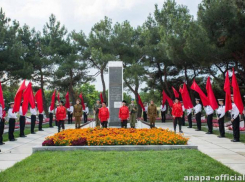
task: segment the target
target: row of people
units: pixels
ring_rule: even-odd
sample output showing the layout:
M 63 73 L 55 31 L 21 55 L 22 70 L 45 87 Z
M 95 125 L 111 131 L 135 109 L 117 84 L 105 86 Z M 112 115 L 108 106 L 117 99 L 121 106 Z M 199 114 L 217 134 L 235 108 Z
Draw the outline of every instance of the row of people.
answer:
M 232 105 L 232 109 L 230 110 L 232 129 L 233 127 L 233 135 L 234 139 L 230 141 L 235 142 L 239 142 L 240 140 L 240 120 L 239 111 L 235 103 L 234 104 L 234 99 L 233 95 L 231 95 Z M 176 98 L 172 108 L 172 114 L 174 121 L 174 130 L 176 131 L 177 120 L 180 127 L 178 131 L 182 132 L 181 127 L 181 125 L 185 125 L 185 109 L 182 102 L 177 98 Z M 196 131 L 201 131 L 202 106 L 200 102 L 200 99 L 196 99 L 196 104 L 194 108 L 192 108 L 186 109 L 187 116 L 189 125 L 188 128 L 192 128 L 192 123 L 193 115 L 195 116 L 196 124 L 197 122 L 197 127 Z M 216 112 L 219 125 L 219 129 L 220 135 L 217 137 L 221 138 L 225 137 L 225 127 L 224 123 L 225 115 L 225 106 L 224 99 L 218 99 L 219 106 Z M 207 120 L 208 132 L 205 134 L 212 134 L 213 132 L 213 122 L 214 112 L 215 112 L 210 105 L 208 105 L 204 107 L 205 114 L 206 112 Z M 161 105 L 160 108 L 162 118 L 162 122 L 164 123 L 166 119 L 165 113 L 166 111 L 166 105 Z M 145 104 L 144 120 L 147 121 L 147 105 Z M 175 116 L 175 111 L 176 107 L 179 112 L 178 117 Z M 245 116 L 245 109 L 244 107 L 244 113 L 243 113 Z M 245 100 L 245 95 L 244 98 Z
M 63 106 L 64 102 L 62 101 L 59 102 L 59 106 L 55 109 L 55 116 L 58 128 L 58 132 L 60 132 L 61 128 L 64 130 L 65 128 L 64 124 L 67 114 L 68 116 L 68 124 L 72 124 L 72 119 L 74 114 L 75 120 L 75 128 L 78 129 L 80 128 L 81 124 L 81 119 L 84 114 L 86 116 L 84 121 L 86 124 L 87 120 L 87 116 L 89 113 L 89 111 L 87 105 L 85 105 L 85 110 L 83 110 L 83 108 L 81 104 L 79 98 L 78 100 L 77 98 L 76 103 L 73 107 L 72 102 L 70 108 L 67 109 L 67 108 Z M 50 112 L 49 115 L 50 119 L 49 119 L 51 127 L 52 127 L 53 112 Z M 51 110 L 49 106 L 49 111 Z
M 13 113 L 14 102 L 9 103 L 10 107 L 7 116 L 3 117 L 3 112 L 1 104 L 0 105 L 0 145 L 6 144 L 3 141 L 3 136 L 5 124 L 5 118 L 7 117 L 9 122 L 9 126 L 8 137 L 9 141 L 16 141 L 14 134 L 15 129 L 15 125 L 17 118 L 17 114 L 19 114 L 19 120 L 20 132 L 19 137 L 26 137 L 25 133 L 26 115 L 27 114 L 24 115 L 22 111 L 22 102 L 18 113 Z M 88 107 L 85 105 L 86 106 L 84 112 L 83 111 L 82 107 L 79 100 L 77 100 L 75 105 L 68 108 L 68 114 L 69 118 L 68 123 L 71 124 L 72 122 L 72 117 L 73 113 L 74 113 L 76 125 L 76 128 L 80 128 L 82 115 L 84 115 L 84 121 L 86 124 L 87 120 L 87 116 L 89 113 Z M 35 127 L 37 119 L 37 116 L 39 121 L 38 126 L 38 130 L 40 131 L 44 131 L 42 127 L 43 122 L 44 118 L 44 113 L 38 113 L 36 106 L 35 108 L 30 108 L 30 114 L 31 124 L 30 131 L 31 129 L 31 134 L 36 134 L 35 131 Z M 62 101 L 58 103 L 60 104 L 59 105 L 55 110 L 55 116 L 56 126 L 58 126 L 58 131 L 59 133 L 61 128 L 64 129 L 64 122 L 66 118 L 67 110 L 63 105 L 63 101 Z M 50 110 L 50 106 L 49 108 L 49 127 L 53 127 L 54 110 Z
M 118 116 L 121 121 L 121 127 L 123 128 L 127 128 L 127 124 L 129 119 L 131 129 L 132 128 L 136 128 L 135 127 L 137 116 L 138 106 L 135 104 L 134 99 L 131 99 L 131 105 L 130 103 L 128 107 L 126 104 L 127 104 L 125 100 L 122 101 L 122 105 L 119 110 Z M 108 109 L 106 106 L 106 102 L 103 102 L 101 105 L 99 100 L 97 100 L 97 102 L 94 106 L 94 111 L 95 117 L 96 127 L 100 127 L 101 124 L 103 128 L 107 128 L 108 122 L 108 121 L 110 114 Z M 147 109 L 148 115 L 150 120 L 150 124 L 151 128 L 155 127 L 155 122 L 157 115 L 157 108 L 153 101 L 151 101 L 151 103 Z
M 9 141 L 16 141 L 14 134 L 15 129 L 15 125 L 17 118 L 17 114 L 19 114 L 19 124 L 20 128 L 19 137 L 26 137 L 25 132 L 26 114 L 24 115 L 22 111 L 22 102 L 18 113 L 13 113 L 14 102 L 11 102 L 9 103 L 10 107 L 7 113 L 7 117 L 9 122 L 9 126 L 8 137 Z M 31 117 L 31 124 L 30 131 L 31 129 L 31 134 L 35 134 L 35 126 L 37 118 L 37 115 L 39 119 L 38 130 L 40 131 L 44 131 L 42 127 L 44 117 L 44 113 L 38 113 L 36 108 L 32 108 L 30 109 Z M 3 112 L 1 104 L 0 105 L 0 145 L 2 145 L 4 144 L 2 135 L 3 135 L 5 125 L 5 121 L 6 115 L 4 118 L 3 113 Z
M 167 108 L 166 104 L 162 104 L 162 100 L 161 102 L 160 108 L 161 118 L 162 123 L 165 123 L 166 121 L 166 114 Z M 146 103 L 144 103 L 144 108 L 145 110 L 143 112 L 143 119 L 146 123 L 148 119 L 148 104 Z M 183 109 L 183 114 L 181 120 L 183 126 L 185 126 L 185 109 L 182 101 L 179 101 L 179 100 L 177 97 L 178 101 L 181 103 L 182 111 Z M 190 110 L 187 110 L 187 114 L 189 111 Z
M 134 99 L 131 99 L 131 104 L 128 105 L 130 106 L 126 106 L 126 101 L 122 101 L 122 106 L 119 111 L 119 117 L 121 121 L 121 127 L 127 128 L 127 121 L 129 120 L 131 129 L 132 128 L 136 128 L 135 127 L 137 116 L 138 107 L 135 103 Z M 99 98 L 96 102 L 96 103 L 93 108 L 93 110 L 95 117 L 95 123 L 96 127 L 100 127 L 100 125 L 104 125 L 107 127 L 109 116 L 105 116 L 108 117 L 107 120 L 108 121 L 101 121 L 105 119 L 103 118 L 101 118 L 101 114 L 100 111 L 103 106 L 107 107 L 106 106 L 106 104 L 104 101 L 101 105 Z M 105 110 L 104 108 L 103 110 Z M 109 113 L 109 110 L 108 111 Z M 103 124 L 104 123 L 106 124 Z
M 239 111 L 235 103 L 234 104 L 234 99 L 233 95 L 231 95 L 232 107 L 231 111 L 230 109 L 232 127 L 233 129 L 233 140 L 230 141 L 234 142 L 239 142 L 240 140 L 240 120 Z M 217 136 L 221 138 L 225 137 L 225 128 L 224 124 L 225 114 L 226 113 L 225 110 L 224 99 L 218 99 L 219 106 L 216 112 L 219 125 L 219 128 L 220 136 Z M 207 120 L 208 132 L 205 134 L 212 134 L 213 132 L 213 119 L 214 111 L 210 105 L 209 105 L 205 107 L 204 108 L 207 118 Z M 197 124 L 197 131 L 200 131 L 201 129 L 201 118 L 202 106 L 199 99 L 196 99 L 196 105 L 194 108 L 194 112 Z M 192 121 L 193 120 L 188 120 L 191 125 Z
M 73 119 L 74 107 L 72 104 L 72 102 L 70 102 L 70 107 L 66 109 L 67 111 L 68 120 L 68 124 L 72 124 Z M 57 109 L 55 109 L 51 110 L 51 105 L 49 108 L 49 126 L 52 127 L 53 120 L 54 116 L 54 112 L 55 114 Z M 86 123 L 88 119 L 89 111 L 89 107 L 88 109 L 87 103 L 83 104 L 85 105 L 85 109 L 83 111 L 83 115 L 84 123 Z M 56 127 L 57 125 L 57 120 L 56 122 Z
M 83 114 L 88 115 L 89 111 L 86 105 L 85 113 L 80 103 L 79 98 L 74 105 L 67 109 L 63 106 L 63 101 L 60 102 L 58 107 L 55 110 L 55 116 L 58 127 L 58 131 L 59 133 L 61 128 L 64 129 L 64 122 L 66 118 L 66 112 L 68 115 L 68 124 L 72 124 L 72 120 L 73 112 L 75 117 L 75 127 L 80 129 L 81 122 L 81 118 Z M 119 111 L 119 117 L 121 120 L 121 127 L 127 128 L 127 122 L 129 119 L 131 128 L 135 128 L 136 119 L 138 108 L 137 104 L 134 103 L 134 99 L 132 99 L 130 104 L 127 108 L 126 104 L 126 100 L 122 102 L 122 106 Z M 96 128 L 102 125 L 102 127 L 107 128 L 109 116 L 109 111 L 104 101 L 101 105 L 99 99 L 94 106 L 94 111 L 96 124 Z M 172 108 L 172 114 L 174 122 L 173 121 L 175 133 L 177 124 L 179 125 L 179 132 L 182 133 L 181 126 L 184 125 L 185 117 L 184 115 L 185 111 L 183 104 L 178 98 L 176 98 Z M 192 128 L 192 113 L 194 113 L 197 124 L 197 131 L 201 131 L 201 120 L 202 106 L 200 103 L 200 99 L 196 99 L 196 103 L 195 107 L 186 110 L 189 124 L 189 128 Z M 232 124 L 234 137 L 233 142 L 238 142 L 240 139 L 240 133 L 239 128 L 240 124 L 239 111 L 234 102 L 232 103 L 231 118 Z M 225 137 L 224 120 L 225 113 L 224 100 L 222 99 L 218 99 L 219 107 L 216 111 L 219 124 L 220 136 L 218 137 Z M 151 128 L 155 127 L 155 122 L 157 115 L 157 108 L 152 99 L 149 106 L 145 105 L 144 120 L 147 120 L 147 117 L 149 117 L 150 123 Z M 9 141 L 15 141 L 14 134 L 15 125 L 15 121 L 17 117 L 17 113 L 13 113 L 12 110 L 14 104 L 12 101 L 10 104 L 10 108 L 8 112 L 9 124 Z M 204 109 L 207 116 L 207 120 L 208 130 L 207 134 L 213 134 L 213 123 L 212 123 L 214 111 L 211 106 L 206 106 Z M 24 133 L 25 124 L 26 116 L 22 114 L 22 107 L 20 107 L 19 115 L 20 115 L 19 122 L 20 120 L 20 137 L 26 137 Z M 37 108 L 32 109 L 31 107 L 30 111 L 31 115 L 31 133 L 35 134 L 34 130 L 36 121 L 37 113 Z M 2 112 L 1 105 L 0 106 L 0 144 L 3 144 L 2 140 L 2 136 L 4 128 L 4 120 Z M 39 121 L 39 131 L 43 131 L 42 127 L 43 119 L 43 113 L 38 113 Z M 165 122 L 166 118 L 165 114 L 166 110 L 166 105 L 161 106 L 162 122 Z M 52 127 L 54 111 L 51 111 L 49 107 L 49 126 Z M 233 102 L 234 100 L 233 95 L 231 98 Z M 86 124 L 87 119 L 83 120 Z

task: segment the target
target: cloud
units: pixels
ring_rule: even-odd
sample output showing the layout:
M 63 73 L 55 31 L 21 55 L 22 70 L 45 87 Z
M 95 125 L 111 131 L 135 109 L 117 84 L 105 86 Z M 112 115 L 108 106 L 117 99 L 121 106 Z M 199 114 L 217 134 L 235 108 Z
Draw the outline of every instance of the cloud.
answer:
M 83 30 L 87 34 L 89 33 L 93 25 L 101 20 L 106 16 L 112 19 L 113 23 L 128 20 L 130 21 L 131 25 L 135 27 L 142 24 L 146 19 L 149 14 L 154 12 L 154 5 L 158 4 L 160 9 L 165 1 L 166 0 L 1 0 L 1 6 L 6 14 L 6 16 L 13 20 L 15 19 L 19 21 L 21 25 L 26 24 L 30 26 L 31 28 L 35 27 L 36 30 L 42 31 L 44 24 L 48 21 L 51 14 L 54 14 L 63 26 L 64 24 L 69 31 L 75 30 L 78 31 Z M 195 16 L 196 16 L 198 4 L 202 1 L 200 0 L 176 0 L 177 3 L 186 5 L 190 9 L 190 13 Z M 102 90 L 100 77 L 97 77 L 95 83 L 97 90 Z M 108 75 L 105 75 L 107 81 L 108 80 Z M 96 70 L 91 70 L 92 73 Z
M 18 20 L 22 25 L 25 23 L 31 27 L 35 27 L 36 29 L 41 31 L 45 22 L 47 22 L 50 15 L 54 13 L 58 20 L 67 27 L 69 31 L 74 30 L 78 31 L 83 30 L 87 35 L 94 24 L 102 19 L 106 16 L 112 18 L 113 22 L 121 22 L 127 20 L 129 20 L 133 26 L 137 26 L 142 24 L 145 20 L 149 13 L 153 13 L 154 9 L 154 5 L 158 4 L 160 8 L 164 2 L 164 0 L 154 0 L 156 1 L 148 0 L 68 0 L 20 0 L 1 0 L 1 6 L 6 13 L 8 17 Z M 175 2 L 182 4 L 187 5 L 190 10 L 191 14 L 196 15 L 197 10 L 197 6 L 202 0 L 189 1 L 191 0 L 178 0 Z

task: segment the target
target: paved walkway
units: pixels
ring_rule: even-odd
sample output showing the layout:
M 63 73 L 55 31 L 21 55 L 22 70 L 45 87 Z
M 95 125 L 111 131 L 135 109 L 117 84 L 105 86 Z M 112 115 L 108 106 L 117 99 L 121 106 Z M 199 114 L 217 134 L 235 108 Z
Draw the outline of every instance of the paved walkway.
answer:
M 214 159 L 218 161 L 232 169 L 240 173 L 245 175 L 245 144 L 240 142 L 234 143 L 229 140 L 231 139 L 225 138 L 218 138 L 217 135 L 209 135 L 202 131 L 195 131 L 195 129 L 184 126 L 183 128 L 184 136 L 190 138 L 188 144 L 192 145 L 196 145 L 198 146 L 198 150 L 208 155 Z M 156 125 L 157 127 L 168 128 L 172 130 L 173 130 L 173 126 L 172 123 L 160 123 Z M 177 132 L 178 130 L 178 125 L 177 127 Z M 212 166 L 210 167 L 214 167 L 216 166 Z M 199 161 L 202 162 L 204 161 Z
M 26 136 L 28 137 L 22 138 L 17 138 L 17 141 L 11 142 L 9 141 L 5 142 L 5 145 L 1 145 L 0 148 L 2 152 L 0 154 L 0 171 L 1 171 L 13 166 L 16 163 L 24 159 L 32 154 L 32 147 L 35 146 L 41 146 L 42 142 L 44 141 L 45 137 L 52 135 L 57 132 L 57 127 L 53 127 L 55 128 L 43 128 L 44 131 L 37 131 L 36 134 L 30 134 Z M 66 129 L 70 128 L 74 128 L 75 126 L 74 124 L 70 125 L 65 124 Z

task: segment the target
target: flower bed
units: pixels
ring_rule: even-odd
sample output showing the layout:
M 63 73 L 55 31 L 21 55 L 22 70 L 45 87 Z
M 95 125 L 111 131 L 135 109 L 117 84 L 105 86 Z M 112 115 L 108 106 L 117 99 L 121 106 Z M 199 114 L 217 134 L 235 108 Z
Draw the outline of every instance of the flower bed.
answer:
M 240 127 L 239 130 L 241 131 L 245 131 L 245 127 Z M 229 125 L 228 130 L 233 130 L 232 126 L 230 126 Z
M 68 129 L 61 132 L 53 135 L 46 138 L 42 145 L 45 146 L 82 146 L 86 145 L 90 146 L 105 145 L 187 145 L 188 138 L 183 137 L 183 134 L 177 134 L 171 131 L 164 129 L 159 128 L 151 129 L 132 129 L 110 128 L 106 129 L 90 128 L 86 128 L 82 129 Z

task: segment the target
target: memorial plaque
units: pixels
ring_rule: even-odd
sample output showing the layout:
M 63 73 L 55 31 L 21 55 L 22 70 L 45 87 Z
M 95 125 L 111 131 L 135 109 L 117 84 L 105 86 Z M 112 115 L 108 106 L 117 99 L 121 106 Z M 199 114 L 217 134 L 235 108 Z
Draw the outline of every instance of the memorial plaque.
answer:
M 120 108 L 122 106 L 122 102 L 114 102 L 114 108 Z
M 123 98 L 123 66 L 121 61 L 111 61 L 108 63 L 109 81 L 109 89 L 108 91 L 109 103 L 108 105 L 110 114 L 109 125 L 110 126 L 120 126 L 121 124 L 121 122 L 119 118 L 118 119 L 119 108 L 121 107 L 121 103 Z

